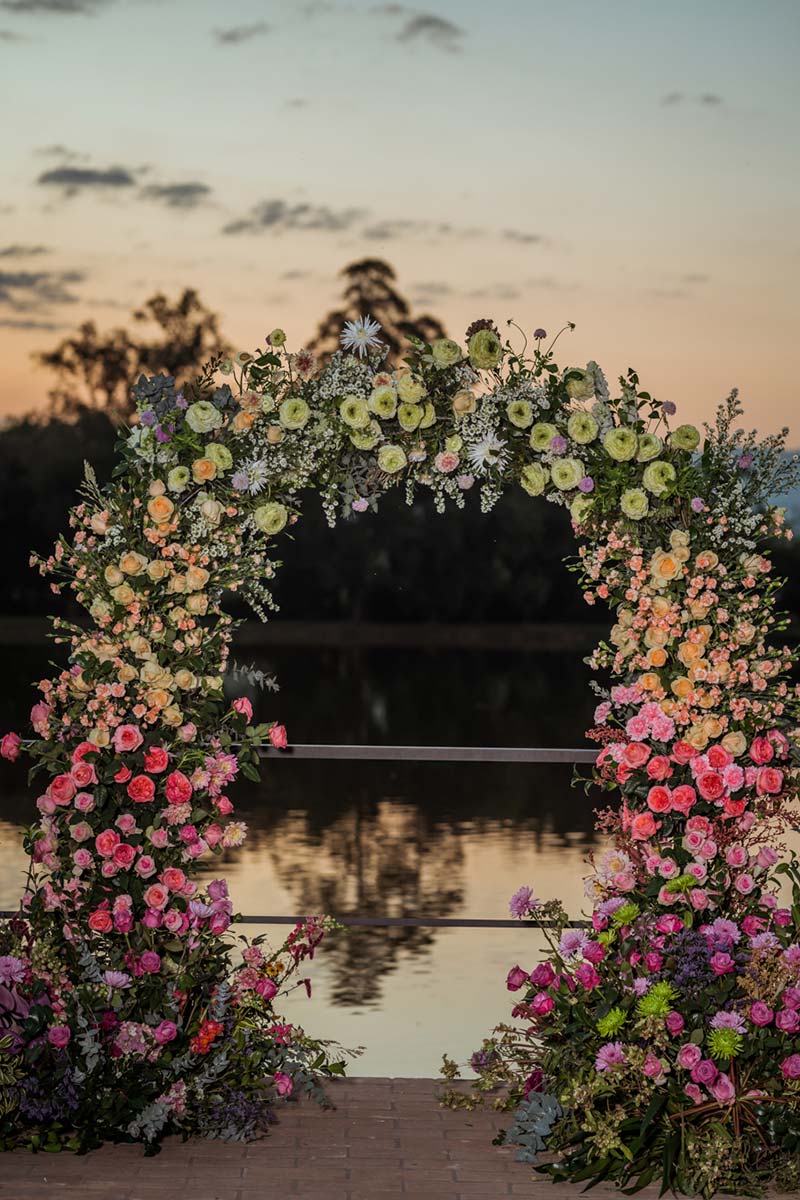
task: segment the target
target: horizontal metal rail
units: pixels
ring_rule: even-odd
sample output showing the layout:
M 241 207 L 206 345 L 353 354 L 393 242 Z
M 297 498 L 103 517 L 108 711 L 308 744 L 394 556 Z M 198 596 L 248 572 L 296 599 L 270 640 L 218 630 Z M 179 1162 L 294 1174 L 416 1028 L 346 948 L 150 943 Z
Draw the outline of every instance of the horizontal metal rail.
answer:
M 559 764 L 592 763 L 596 761 L 598 751 L 592 749 L 520 747 L 479 747 L 427 746 L 294 744 L 281 751 L 268 746 L 261 749 L 261 756 L 271 758 L 286 756 L 305 759 L 434 762 L 552 763 Z
M 502 919 L 414 917 L 362 916 L 344 916 L 335 918 L 342 926 L 355 928 L 368 927 L 379 928 L 517 928 L 521 926 L 529 928 L 556 928 L 556 922 L 546 920 L 526 924 L 520 920 Z M 263 925 L 295 925 L 306 920 L 307 916 L 275 915 L 249 915 L 236 916 L 234 924 Z M 566 923 L 569 928 L 581 928 L 589 926 L 587 921 L 572 920 Z M 0 910 L 0 918 L 9 919 L 18 915 L 18 910 Z

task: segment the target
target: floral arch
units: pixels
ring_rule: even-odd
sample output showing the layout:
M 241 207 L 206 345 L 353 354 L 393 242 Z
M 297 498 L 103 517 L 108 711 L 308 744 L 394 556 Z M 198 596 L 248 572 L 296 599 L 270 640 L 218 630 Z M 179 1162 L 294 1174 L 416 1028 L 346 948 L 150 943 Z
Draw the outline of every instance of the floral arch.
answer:
M 438 511 L 478 489 L 484 511 L 511 485 L 568 508 L 579 544 L 576 566 L 587 603 L 609 603 L 616 623 L 590 661 L 612 679 L 597 690 L 595 783 L 620 797 L 597 821 L 613 847 L 591 866 L 591 930 L 570 928 L 556 902 L 540 905 L 526 887 L 511 902 L 517 916 L 555 921 L 550 956 L 531 971 L 516 967 L 508 976 L 524 1031 L 488 1042 L 477 1062 L 489 1083 L 503 1073 L 519 1106 L 511 1134 L 530 1158 L 543 1148 L 561 1157 L 545 1169 L 557 1178 L 612 1180 L 637 1188 L 655 1177 L 691 1193 L 757 1188 L 772 1174 L 796 1183 L 800 1125 L 800 873 L 777 839 L 797 816 L 796 692 L 786 679 L 797 655 L 773 639 L 782 629 L 763 541 L 789 534 L 771 502 L 798 474 L 777 436 L 760 441 L 733 428 L 740 411 L 734 393 L 704 436 L 687 423 L 669 430 L 674 405 L 655 401 L 630 370 L 613 399 L 598 365 L 561 370 L 542 329 L 518 350 L 487 320 L 472 324 L 463 347 L 449 339 L 413 344 L 402 366 L 386 366 L 378 324 L 366 318 L 345 326 L 342 350 L 323 366 L 309 352 L 289 353 L 278 329 L 257 352 L 214 361 L 182 392 L 171 377 L 141 378 L 132 389 L 139 418 L 120 438 L 120 462 L 111 483 L 100 489 L 88 467 L 82 498 L 71 514 L 72 535 L 37 565 L 88 610 L 92 627 L 53 623 L 69 658 L 32 710 L 34 777 L 41 778 L 40 822 L 28 835 L 32 875 L 19 913 L 0 933 L 3 1143 L 83 1148 L 102 1139 L 137 1139 L 154 1148 L 167 1132 L 250 1138 L 266 1126 L 272 1099 L 301 1088 L 319 1095 L 321 1078 L 341 1070 L 327 1047 L 276 1016 L 275 998 L 330 925 L 310 918 L 274 953 L 257 941 L 233 956 L 226 934 L 234 914 L 224 881 L 200 890 L 192 865 L 244 839 L 226 791 L 238 772 L 256 778 L 261 743 L 286 744 L 281 725 L 254 725 L 246 698 L 227 706 L 222 688 L 234 627 L 223 597 L 235 591 L 265 618 L 281 533 L 298 519 L 298 493 L 317 487 L 328 519 L 372 508 L 390 486 L 431 490 Z M 22 741 L 9 733 L 2 752 L 16 758 Z

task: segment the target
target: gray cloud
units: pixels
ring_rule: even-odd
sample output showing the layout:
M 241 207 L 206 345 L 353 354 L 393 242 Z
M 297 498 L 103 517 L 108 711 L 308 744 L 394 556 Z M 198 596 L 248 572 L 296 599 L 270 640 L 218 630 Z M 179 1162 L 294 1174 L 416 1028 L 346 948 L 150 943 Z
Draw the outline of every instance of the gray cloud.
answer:
M 291 204 L 281 199 L 270 199 L 256 205 L 247 217 L 236 220 L 224 226 L 222 232 L 227 235 L 260 232 L 264 230 L 290 230 L 340 232 L 351 229 L 357 220 L 364 215 L 362 210 L 353 208 L 336 211 L 325 205 L 312 205 L 304 202 Z
M 198 181 L 190 181 L 185 183 L 159 184 L 149 185 L 142 190 L 142 196 L 146 199 L 151 199 L 162 202 L 172 208 L 189 209 L 198 207 L 210 196 L 212 189 L 207 185 Z
M 35 313 L 45 311 L 53 305 L 75 303 L 78 298 L 71 289 L 71 285 L 82 282 L 86 275 L 77 271 L 53 272 L 0 271 L 0 305 L 5 307 L 16 313 Z
M 661 104 L 665 106 L 672 106 L 687 103 L 710 107 L 724 105 L 724 98 L 717 94 L 713 93 L 706 93 L 695 96 L 675 91 L 665 94 L 661 99 Z
M 23 13 L 47 13 L 61 15 L 92 15 L 108 1 L 106 0 L 0 0 L 0 7 L 10 12 Z
M 135 179 L 130 171 L 122 167 L 112 167 L 104 169 L 61 166 L 44 172 L 37 179 L 38 185 L 60 189 L 67 196 L 72 196 L 84 190 L 107 191 L 135 186 Z
M 0 258 L 24 258 L 38 256 L 45 254 L 50 253 L 49 247 L 42 245 L 11 244 L 4 247 L 0 247 Z
M 507 229 L 502 231 L 502 237 L 507 240 L 520 244 L 532 244 L 540 242 L 543 240 L 541 235 L 517 230 Z
M 0 321 L 0 328 L 8 328 L 20 330 L 32 330 L 55 331 L 64 327 L 54 322 L 23 318 L 2 318 Z
M 298 109 L 307 107 L 308 103 L 307 99 L 300 97 L 292 98 L 286 101 L 286 107 L 291 108 Z
M 37 148 L 34 152 L 37 156 L 46 157 L 53 157 L 72 162 L 77 161 L 87 161 L 88 155 L 72 150 L 62 144 L 52 144 L 47 146 Z
M 27 40 L 23 35 L 7 30 L 0 30 L 0 42 L 18 42 Z
M 212 35 L 217 43 L 221 45 L 230 45 L 239 44 L 267 34 L 271 27 L 264 22 L 260 21 L 248 25 L 244 25 L 214 30 Z
M 398 41 L 411 43 L 422 40 L 439 49 L 450 52 L 459 52 L 462 48 L 461 40 L 464 35 L 464 30 L 453 22 L 433 14 L 424 13 L 410 16 L 396 36 Z M 391 8 L 401 8 L 392 4 Z

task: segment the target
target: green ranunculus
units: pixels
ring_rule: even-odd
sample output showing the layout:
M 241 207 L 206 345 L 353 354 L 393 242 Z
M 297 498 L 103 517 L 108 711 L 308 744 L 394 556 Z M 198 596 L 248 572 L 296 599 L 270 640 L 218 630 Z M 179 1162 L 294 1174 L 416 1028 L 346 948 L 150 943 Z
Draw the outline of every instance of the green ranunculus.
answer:
M 223 421 L 222 415 L 216 407 L 210 401 L 202 400 L 194 403 L 187 408 L 185 414 L 186 423 L 195 433 L 208 433 L 222 425 Z
M 188 485 L 191 477 L 191 474 L 188 467 L 184 466 L 176 466 L 168 473 L 167 480 L 167 486 L 169 490 L 178 493 L 183 492 Z
M 524 467 L 520 476 L 520 484 L 527 493 L 532 496 L 537 496 L 543 493 L 548 481 L 549 471 L 538 462 L 533 462 Z
M 594 501 L 591 497 L 580 494 L 575 497 L 570 506 L 570 515 L 572 520 L 576 525 L 581 526 L 592 509 L 594 505 Z
M 536 451 L 541 452 L 547 451 L 553 438 L 558 436 L 558 431 L 555 425 L 548 423 L 537 423 L 532 427 L 529 438 L 531 447 Z
M 579 459 L 567 457 L 556 459 L 551 465 L 551 476 L 553 484 L 560 490 L 565 491 L 575 488 L 586 473 L 584 465 Z
M 506 407 L 506 414 L 511 424 L 520 429 L 527 429 L 533 424 L 533 411 L 532 406 L 529 401 L 522 399 L 509 402 Z
M 599 431 L 599 424 L 592 415 L 583 411 L 575 411 L 569 418 L 567 425 L 567 433 L 570 439 L 576 443 L 582 445 L 588 444 L 595 440 Z
M 374 449 L 378 443 L 382 435 L 382 430 L 378 422 L 374 419 L 369 421 L 369 426 L 364 430 L 355 430 L 350 435 L 350 442 L 358 449 L 366 451 Z
M 694 425 L 688 424 L 684 424 L 680 426 L 669 435 L 669 444 L 678 449 L 691 452 L 698 447 L 700 440 L 700 434 L 698 429 Z
M 581 400 L 593 397 L 595 390 L 594 377 L 592 373 L 580 368 L 571 368 L 564 373 L 564 383 L 567 394 L 571 399 Z
M 300 397 L 291 397 L 284 400 L 279 409 L 279 418 L 281 426 L 288 430 L 298 430 L 304 427 L 310 418 L 310 408 L 306 401 Z
M 402 429 L 407 432 L 412 432 L 418 428 L 424 416 L 424 409 L 422 405 L 411 403 L 402 403 L 398 406 L 397 413 L 397 419 Z
M 381 470 L 388 474 L 395 474 L 402 470 L 407 464 L 407 458 L 405 452 L 401 446 L 394 444 L 387 444 L 380 448 L 377 455 L 378 465 Z
M 468 343 L 469 362 L 477 369 L 490 370 L 496 367 L 500 362 L 503 356 L 503 349 L 501 341 L 495 332 L 490 329 L 480 329 L 473 334 Z
M 670 462 L 663 460 L 656 460 L 647 465 L 643 473 L 643 486 L 655 496 L 661 496 L 666 493 L 676 479 L 676 470 Z
M 339 407 L 339 414 L 344 423 L 352 429 L 366 429 L 370 422 L 370 414 L 367 401 L 360 397 L 353 395 L 348 395 L 342 401 Z
M 285 344 L 287 336 L 283 329 L 279 328 L 274 328 L 268 336 L 268 340 L 271 346 L 278 348 Z
M 638 449 L 638 438 L 635 431 L 622 425 L 608 431 L 603 438 L 603 446 L 611 458 L 618 462 L 627 461 L 635 457 Z
M 649 499 L 647 495 L 642 489 L 636 488 L 624 491 L 620 499 L 620 506 L 623 514 L 631 520 L 641 520 L 646 516 L 649 510 Z
M 212 461 L 220 472 L 228 471 L 232 466 L 233 462 L 232 454 L 229 449 L 220 443 L 211 443 L 206 445 L 204 451 L 205 457 Z
M 453 434 L 455 435 L 448 436 L 445 441 L 445 450 L 458 453 L 463 447 L 463 439 L 460 434 Z
M 436 411 L 432 403 L 426 402 L 424 406 L 424 414 L 419 426 L 420 429 L 425 429 L 434 425 L 437 421 Z
M 368 401 L 369 410 L 380 418 L 386 420 L 394 417 L 397 410 L 397 398 L 394 388 L 387 386 L 383 386 L 374 390 Z
M 656 435 L 651 433 L 644 433 L 639 436 L 639 445 L 637 455 L 637 461 L 644 463 L 655 459 L 661 451 L 663 444 L 662 439 Z
M 443 369 L 451 366 L 460 361 L 462 357 L 462 353 L 461 349 L 457 343 L 451 339 L 447 338 L 441 338 L 434 342 L 432 346 L 432 355 L 434 363 L 437 368 Z
M 275 535 L 283 530 L 287 523 L 288 517 L 288 511 L 283 504 L 276 502 L 270 502 L 255 509 L 253 516 L 258 529 L 270 535 Z

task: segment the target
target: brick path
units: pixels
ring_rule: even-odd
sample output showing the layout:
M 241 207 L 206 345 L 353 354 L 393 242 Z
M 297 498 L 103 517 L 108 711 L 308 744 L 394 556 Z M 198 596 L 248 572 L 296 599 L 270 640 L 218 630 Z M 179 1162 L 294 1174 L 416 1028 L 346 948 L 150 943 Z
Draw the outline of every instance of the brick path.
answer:
M 580 1195 L 580 1187 L 555 1189 L 546 1179 L 532 1179 L 530 1168 L 514 1160 L 514 1151 L 491 1146 L 492 1137 L 508 1118 L 490 1111 L 467 1112 L 443 1110 L 436 1105 L 432 1080 L 352 1079 L 331 1087 L 337 1110 L 324 1111 L 305 1103 L 282 1106 L 280 1122 L 266 1140 L 248 1145 L 203 1141 L 184 1143 L 172 1138 L 158 1157 L 145 1158 L 136 1146 L 107 1146 L 86 1156 L 35 1154 L 20 1151 L 4 1155 L 0 1167 L 0 1200 L 263 1200 L 297 1196 L 325 1200 L 387 1200 L 391 1197 L 412 1197 L 416 1200 L 499 1200 L 503 1197 L 556 1200 Z M 597 1187 L 596 1197 L 619 1196 L 613 1188 Z M 655 1197 L 658 1191 L 647 1189 L 640 1197 Z

